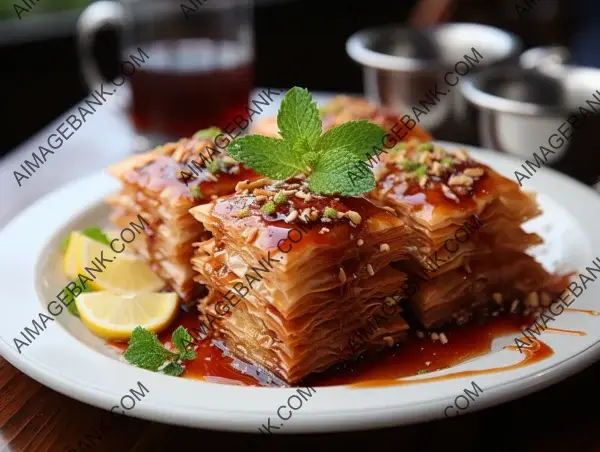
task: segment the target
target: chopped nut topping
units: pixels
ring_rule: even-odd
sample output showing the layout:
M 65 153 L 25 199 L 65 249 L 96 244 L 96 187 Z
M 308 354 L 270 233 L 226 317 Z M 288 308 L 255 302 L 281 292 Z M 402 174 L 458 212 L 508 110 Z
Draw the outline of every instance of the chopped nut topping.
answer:
M 549 294 L 546 292 L 541 292 L 541 301 L 540 299 L 542 306 L 546 307 L 550 306 L 551 302 L 551 298 Z
M 484 173 L 484 169 L 479 167 L 480 168 L 467 168 L 463 170 L 463 174 L 470 177 L 479 177 L 483 175 Z
M 437 333 L 433 332 L 430 336 L 430 337 L 432 340 L 433 341 L 437 341 L 439 339 L 439 335 Z
M 448 185 L 453 186 L 459 186 L 461 185 L 470 186 L 473 184 L 473 180 L 471 177 L 460 174 L 456 175 L 452 175 L 449 179 L 448 182 Z
M 459 198 L 455 195 L 447 185 L 443 184 L 441 186 L 443 194 L 449 199 L 450 199 L 458 203 L 460 202 Z
M 339 280 L 343 283 L 345 283 L 347 280 L 346 274 L 345 273 L 343 269 L 344 268 L 340 268 L 339 273 Z
M 421 330 L 417 330 L 416 333 L 417 337 L 422 338 L 426 337 L 425 336 L 424 332 L 420 331 Z
M 324 227 L 322 227 L 319 232 L 319 234 L 322 234 L 330 232 L 330 230 L 328 228 Z
M 441 176 L 442 172 L 443 172 L 443 168 L 441 164 L 439 162 L 435 161 L 432 166 L 431 170 L 431 174 L 435 176 Z
M 327 207 L 324 211 L 324 215 L 325 217 L 334 219 L 338 218 L 338 212 L 334 209 L 330 207 Z
M 297 219 L 299 214 L 297 210 L 293 209 L 287 216 L 285 219 L 285 222 L 290 223 Z
M 271 201 L 267 203 L 262 207 L 261 211 L 266 214 L 271 215 L 275 213 L 277 208 L 274 202 Z
M 247 207 L 240 210 L 236 213 L 236 216 L 239 218 L 244 218 L 250 215 L 250 211 Z
M 384 336 L 383 338 L 384 340 L 390 347 L 394 345 L 394 341 L 392 337 L 390 336 Z
M 373 276 L 375 273 L 373 268 L 371 264 L 367 264 L 366 269 L 367 267 L 367 271 L 370 276 Z
M 286 196 L 295 196 L 295 194 L 297 190 L 289 189 L 291 190 L 282 190 L 282 193 Z
M 254 190 L 253 193 L 255 196 L 265 196 L 270 197 L 276 195 L 276 192 L 271 191 L 269 190 L 265 190 L 261 188 L 258 188 Z
M 380 245 L 380 251 L 382 252 L 386 252 L 390 251 L 390 246 L 386 243 Z
M 503 301 L 503 297 L 501 293 L 496 292 L 492 294 L 492 297 L 495 302 L 500 305 Z
M 461 161 L 466 161 L 468 160 L 468 156 L 467 152 L 463 149 L 459 149 L 454 152 L 454 156 Z
M 271 179 L 267 178 L 262 178 L 252 182 L 250 182 L 247 180 L 242 181 L 237 183 L 237 184 L 234 190 L 239 191 L 247 189 L 249 190 L 257 188 L 263 187 L 270 184 L 272 182 Z
M 515 313 L 518 306 L 520 302 L 518 299 L 515 299 L 512 303 L 510 308 L 510 312 L 512 313 Z
M 525 304 L 527 307 L 534 308 L 539 306 L 539 298 L 537 292 L 530 292 L 525 299 Z
M 441 344 L 444 345 L 449 342 L 448 341 L 448 340 L 445 334 L 445 333 L 441 332 L 439 336 Z
M 295 196 L 308 202 L 309 200 L 310 202 L 311 197 L 310 193 L 306 193 L 302 191 L 297 191 L 295 194 Z
M 426 361 L 425 364 L 427 366 L 429 366 L 433 363 L 430 361 Z
M 310 208 L 307 208 L 303 209 L 300 215 L 303 222 L 309 222 L 311 218 L 310 217 Z
M 348 210 L 350 211 L 345 212 L 345 216 L 350 219 L 350 221 L 356 225 L 360 224 L 362 220 L 361 216 L 356 212 L 354 211 Z
M 268 197 L 264 195 L 260 195 L 255 197 L 256 201 L 261 202 L 265 201 L 269 198 Z
M 364 244 L 364 240 L 362 239 L 358 239 L 357 242 L 357 246 L 359 246 L 359 247 L 363 245 Z
M 279 191 L 275 196 L 273 201 L 277 204 L 284 204 L 288 202 L 287 198 L 283 192 L 284 191 Z

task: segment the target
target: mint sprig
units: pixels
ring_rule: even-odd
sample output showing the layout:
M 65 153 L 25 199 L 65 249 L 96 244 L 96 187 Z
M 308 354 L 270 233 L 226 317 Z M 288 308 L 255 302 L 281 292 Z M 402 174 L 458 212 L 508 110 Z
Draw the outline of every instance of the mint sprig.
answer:
M 172 342 L 176 346 L 180 353 L 175 353 L 165 348 L 154 333 L 139 326 L 134 329 L 124 356 L 129 363 L 138 367 L 156 372 L 162 368 L 162 372 L 171 376 L 180 376 L 185 370 L 181 362 L 183 360 L 191 360 L 197 358 L 196 351 L 188 349 L 189 345 L 194 344 L 193 338 L 184 327 L 180 326 L 172 333 Z
M 304 174 L 311 190 L 318 194 L 352 196 L 362 194 L 375 188 L 375 179 L 370 171 L 361 171 L 362 176 L 358 182 L 353 172 L 363 162 L 373 155 L 373 149 L 380 145 L 386 133 L 380 126 L 364 120 L 346 122 L 322 134 L 322 124 L 318 109 L 310 94 L 306 89 L 295 87 L 287 92 L 280 107 L 277 118 L 281 139 L 255 135 L 251 135 L 236 139 L 227 149 L 232 157 L 268 177 L 275 179 L 285 179 L 297 175 Z

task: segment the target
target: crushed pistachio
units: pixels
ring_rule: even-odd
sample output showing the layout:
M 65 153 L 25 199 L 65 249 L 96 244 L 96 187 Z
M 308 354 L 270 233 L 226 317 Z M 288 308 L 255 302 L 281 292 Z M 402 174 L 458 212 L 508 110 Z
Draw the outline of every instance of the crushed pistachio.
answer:
M 433 145 L 432 143 L 423 143 L 418 146 L 417 150 L 420 152 L 428 151 L 432 151 L 434 146 Z
M 391 150 L 391 152 L 396 153 L 398 153 L 404 150 L 406 150 L 407 146 L 405 142 L 398 142 Z
M 442 165 L 443 166 L 447 168 L 450 168 L 454 166 L 454 161 L 449 157 L 443 157 L 440 162 Z
M 338 212 L 334 209 L 330 207 L 327 207 L 324 211 L 324 216 L 328 218 L 337 219 L 338 217 Z
M 236 216 L 239 218 L 244 218 L 249 216 L 250 214 L 250 209 L 246 207 L 240 210 L 236 213 Z
M 204 197 L 204 195 L 200 186 L 199 185 L 195 185 L 195 186 L 190 187 L 190 191 L 194 197 L 194 198 L 199 199 L 203 199 Z
M 423 374 L 428 373 L 428 370 L 424 369 L 421 369 L 417 371 L 417 374 Z
M 414 171 L 414 175 L 418 177 L 426 176 L 428 171 L 428 166 L 425 164 L 420 164 Z
M 209 161 L 211 162 L 206 163 L 206 169 L 211 173 L 215 173 L 219 171 L 220 169 L 220 167 L 217 161 L 215 160 Z
M 281 191 L 279 191 L 275 196 L 273 200 L 275 204 L 284 204 L 287 202 L 287 198 L 283 192 Z
M 263 206 L 261 210 L 264 213 L 270 215 L 274 214 L 277 208 L 274 202 L 272 201 L 270 201 Z
M 412 171 L 419 167 L 420 165 L 419 163 L 410 161 L 411 160 L 405 160 L 401 162 L 402 168 L 403 170 L 408 171 Z

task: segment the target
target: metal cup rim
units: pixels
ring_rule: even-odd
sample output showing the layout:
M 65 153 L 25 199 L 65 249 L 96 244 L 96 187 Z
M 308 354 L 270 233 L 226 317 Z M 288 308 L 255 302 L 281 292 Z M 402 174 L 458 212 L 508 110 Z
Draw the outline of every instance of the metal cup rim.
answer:
M 483 80 L 497 74 L 505 74 L 508 72 L 520 71 L 540 75 L 535 70 L 527 69 L 517 66 L 509 68 L 490 68 L 476 74 L 466 77 L 460 88 L 463 95 L 469 102 L 478 107 L 492 111 L 522 116 L 563 117 L 567 109 L 560 103 L 546 105 L 504 98 L 487 92 L 480 87 Z M 560 84 L 559 80 L 555 81 Z
M 388 25 L 366 28 L 351 35 L 346 42 L 346 52 L 353 60 L 366 67 L 385 70 L 394 71 L 437 70 L 445 66 L 436 59 L 424 59 L 390 55 L 373 50 L 368 47 L 373 39 L 379 35 L 395 30 L 413 32 L 413 28 L 397 24 L 388 24 Z M 508 49 L 503 57 L 496 59 L 501 60 L 510 56 L 519 54 L 522 48 L 522 43 L 519 37 L 514 34 L 496 27 L 468 22 L 451 22 L 446 24 L 425 28 L 421 31 L 426 35 L 433 36 L 447 29 L 463 27 L 475 31 L 492 31 L 502 36 L 508 44 Z

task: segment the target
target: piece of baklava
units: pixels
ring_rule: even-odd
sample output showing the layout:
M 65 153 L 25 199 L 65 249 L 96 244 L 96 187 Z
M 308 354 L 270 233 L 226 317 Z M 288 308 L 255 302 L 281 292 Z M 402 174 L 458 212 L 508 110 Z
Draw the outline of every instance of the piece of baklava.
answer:
M 175 143 L 170 143 L 148 152 L 134 155 L 110 168 L 109 173 L 123 182 L 123 188 L 119 193 L 109 196 L 106 201 L 112 206 L 111 221 L 120 228 L 124 227 L 140 213 L 150 224 L 151 234 L 140 236 L 130 244 L 133 250 L 149 262 L 155 272 L 174 289 L 185 303 L 196 300 L 203 290 L 193 279 L 195 274 L 190 261 L 193 254 L 192 243 L 211 236 L 189 213 L 189 209 L 222 195 L 233 193 L 238 181 L 258 179 L 257 173 L 232 159 L 213 139 L 202 138 L 197 136 L 182 139 Z
M 318 195 L 310 192 L 302 178 L 275 182 L 265 179 L 241 183 L 234 194 L 191 209 L 191 213 L 214 237 L 196 244 L 197 251 L 192 261 L 199 275 L 196 280 L 209 288 L 209 294 L 201 299 L 198 306 L 202 321 L 217 339 L 222 339 L 229 350 L 243 360 L 264 367 L 290 384 L 295 383 L 311 373 L 324 370 L 333 364 L 375 346 L 391 345 L 405 336 L 408 326 L 398 314 L 357 349 L 349 345 L 352 335 L 363 328 L 375 311 L 393 300 L 385 298 L 396 292 L 406 278 L 404 273 L 393 268 L 388 264 L 406 257 L 406 227 L 396 216 L 361 197 L 338 197 Z
M 538 235 L 524 231 L 521 224 L 541 214 L 534 195 L 522 192 L 517 184 L 471 158 L 465 150 L 447 151 L 438 145 L 411 140 L 396 147 L 375 168 L 376 188 L 367 195 L 380 205 L 393 208 L 410 230 L 408 241 L 411 260 L 395 265 L 419 280 L 419 292 L 412 296 L 410 303 L 419 320 L 427 327 L 438 326 L 459 317 L 463 319 L 474 308 L 495 298 L 512 303 L 515 297 L 525 298 L 532 292 L 542 292 L 555 285 L 557 279 L 526 253 L 526 249 L 543 242 Z

